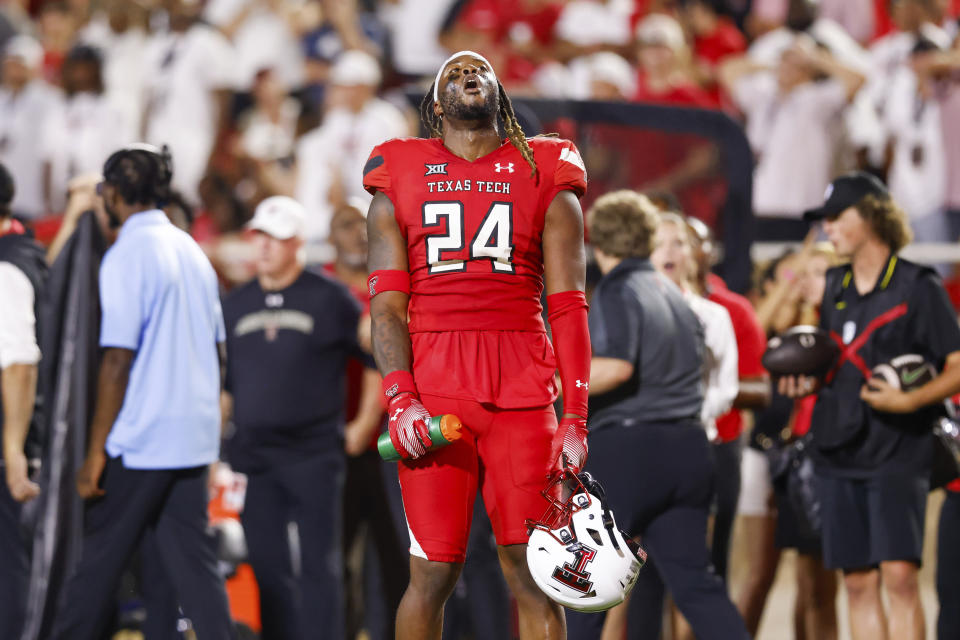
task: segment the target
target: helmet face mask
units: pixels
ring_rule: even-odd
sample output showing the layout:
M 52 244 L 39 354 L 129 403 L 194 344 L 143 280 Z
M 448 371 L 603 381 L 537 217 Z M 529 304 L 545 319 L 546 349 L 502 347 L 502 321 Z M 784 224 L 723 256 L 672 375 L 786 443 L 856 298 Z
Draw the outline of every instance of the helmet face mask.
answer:
M 568 608 L 580 611 L 604 611 L 622 602 L 632 587 L 646 558 L 646 554 L 632 539 L 617 528 L 611 510 L 607 507 L 602 486 L 587 473 L 576 475 L 564 470 L 555 476 L 542 493 L 549 502 L 549 507 L 540 521 L 526 521 L 530 534 L 527 549 L 528 566 L 536 583 L 551 599 Z

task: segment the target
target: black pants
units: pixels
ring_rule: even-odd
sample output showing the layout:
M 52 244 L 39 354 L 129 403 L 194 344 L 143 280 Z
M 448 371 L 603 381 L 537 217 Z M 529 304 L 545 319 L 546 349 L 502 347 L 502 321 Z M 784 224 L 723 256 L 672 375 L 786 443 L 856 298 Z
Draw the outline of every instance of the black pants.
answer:
M 692 422 L 676 423 L 638 424 L 628 427 L 610 427 L 590 433 L 588 468 L 603 485 L 620 528 L 633 536 L 640 535 L 654 566 L 642 569 L 630 601 L 628 621 L 628 639 L 656 640 L 660 634 L 663 602 L 661 577 L 699 640 L 737 640 L 749 638 L 743 622 L 733 605 L 720 578 L 712 571 L 706 541 L 707 521 L 713 492 L 714 466 L 710 445 L 701 426 Z M 572 640 L 594 640 L 600 636 L 605 614 L 567 613 L 568 637 Z
M 82 555 L 76 571 L 67 582 L 52 635 L 55 640 L 99 640 L 107 626 L 119 580 L 129 558 L 148 534 L 152 535 L 168 580 L 172 583 L 185 613 L 191 620 L 198 637 L 207 640 L 223 640 L 234 637 L 222 578 L 218 571 L 214 542 L 207 532 L 206 467 L 172 470 L 141 470 L 124 468 L 120 457 L 108 460 L 101 482 L 106 495 L 89 503 L 85 515 Z
M 21 505 L 14 500 L 3 477 L 0 477 L 0 531 L 0 587 L 0 638 L 18 638 L 24 621 L 29 572 L 28 557 L 28 543 L 23 534 L 20 521 Z M 5 474 L 5 468 L 0 464 L 0 473 Z
M 262 640 L 307 640 L 319 637 L 337 639 L 344 636 L 342 523 L 345 456 L 342 450 L 334 450 L 307 460 L 249 475 L 245 505 L 241 518 L 247 543 L 250 564 L 254 571 L 259 589 L 262 625 Z
M 383 462 L 374 450 L 347 459 L 344 498 L 344 545 L 345 553 L 352 545 L 361 525 L 366 524 L 364 573 L 363 624 L 373 640 L 388 640 L 394 637 L 394 616 L 409 580 L 409 562 L 406 547 L 406 531 L 397 529 L 392 518 L 389 494 L 383 478 L 383 469 L 397 464 Z M 351 594 L 347 589 L 347 638 L 354 638 L 360 624 L 356 614 L 359 604 L 352 601 Z M 370 575 L 368 568 L 373 563 L 377 571 L 377 576 Z M 348 587 L 352 578 L 347 574 L 345 583 Z
M 714 522 L 711 545 L 711 561 L 716 573 L 722 580 L 727 581 L 730 546 L 741 482 L 740 470 L 742 447 L 741 440 L 737 440 L 712 445 L 716 466 L 716 473 L 714 507 Z
M 960 574 L 960 548 L 956 545 L 960 537 L 960 493 L 947 491 L 940 517 L 938 535 L 936 581 L 938 599 L 941 604 L 937 625 L 937 640 L 960 640 Z

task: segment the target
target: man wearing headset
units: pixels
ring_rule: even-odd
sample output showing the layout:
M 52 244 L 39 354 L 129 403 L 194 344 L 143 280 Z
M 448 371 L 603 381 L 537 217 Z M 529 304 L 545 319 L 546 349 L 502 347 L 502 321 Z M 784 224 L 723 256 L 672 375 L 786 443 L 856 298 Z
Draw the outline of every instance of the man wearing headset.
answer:
M 221 368 L 225 335 L 216 277 L 208 260 L 190 236 L 175 228 L 159 208 L 169 196 L 172 172 L 168 153 L 147 145 L 134 145 L 117 151 L 106 161 L 99 190 L 112 223 L 121 231 L 101 263 L 99 279 L 102 314 L 100 340 L 102 351 L 94 415 L 89 429 L 87 456 L 77 476 L 77 491 L 87 502 L 81 560 L 65 589 L 52 634 L 58 640 L 98 640 L 106 630 L 120 576 L 132 552 L 150 536 L 183 609 L 200 638 L 218 640 L 233 637 L 223 580 L 218 572 L 213 541 L 206 534 L 206 467 L 219 457 Z

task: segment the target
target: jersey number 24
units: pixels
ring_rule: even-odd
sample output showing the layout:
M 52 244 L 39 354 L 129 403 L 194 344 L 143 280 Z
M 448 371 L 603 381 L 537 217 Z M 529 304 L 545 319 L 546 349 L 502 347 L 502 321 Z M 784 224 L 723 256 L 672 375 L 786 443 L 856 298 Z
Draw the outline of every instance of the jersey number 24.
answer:
M 458 201 L 424 202 L 422 225 L 424 229 L 442 226 L 445 218 L 447 233 L 427 234 L 425 239 L 429 274 L 465 271 L 466 261 L 459 259 L 445 259 L 445 253 L 462 251 L 465 247 L 466 229 L 463 203 Z M 511 261 L 513 248 L 512 237 L 512 202 L 493 202 L 472 237 L 469 254 L 469 260 L 489 259 L 494 273 L 514 273 L 514 267 Z

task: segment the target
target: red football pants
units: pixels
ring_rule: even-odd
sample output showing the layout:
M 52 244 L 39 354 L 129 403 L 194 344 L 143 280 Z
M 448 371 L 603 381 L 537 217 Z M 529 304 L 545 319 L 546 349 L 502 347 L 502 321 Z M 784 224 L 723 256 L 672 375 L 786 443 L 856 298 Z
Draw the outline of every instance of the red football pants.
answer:
M 418 460 L 398 463 L 404 509 L 410 533 L 410 554 L 433 561 L 464 562 L 474 503 L 479 487 L 498 545 L 525 544 L 528 538 L 524 520 L 541 517 L 548 505 L 541 493 L 554 466 L 550 459 L 551 442 L 557 427 L 557 419 L 552 405 L 530 409 L 502 409 L 468 400 L 422 395 L 421 400 L 431 415 L 456 414 L 464 425 L 461 439 L 447 446 L 433 451 Z

